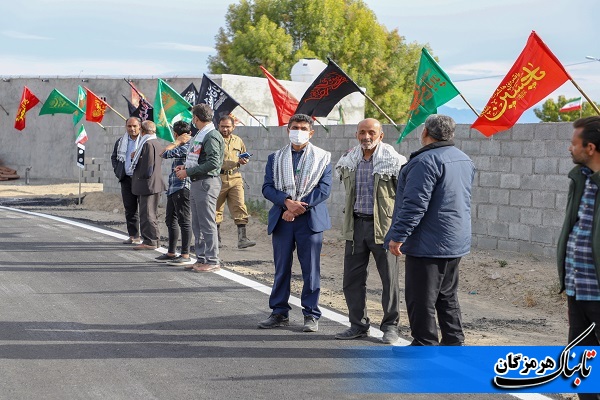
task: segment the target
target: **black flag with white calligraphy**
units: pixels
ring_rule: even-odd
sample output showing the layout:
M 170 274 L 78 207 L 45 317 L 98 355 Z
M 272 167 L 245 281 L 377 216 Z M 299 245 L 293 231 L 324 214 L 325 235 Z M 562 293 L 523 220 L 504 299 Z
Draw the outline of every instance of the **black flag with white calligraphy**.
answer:
M 195 83 L 190 83 L 187 88 L 183 90 L 180 94 L 189 104 L 195 105 L 197 100 L 198 94 L 198 92 L 194 84 Z
M 221 117 L 228 115 L 240 104 L 224 91 L 224 90 L 204 74 L 202 82 L 197 99 L 196 104 L 207 104 L 213 109 L 214 113 L 213 123 L 217 126 Z

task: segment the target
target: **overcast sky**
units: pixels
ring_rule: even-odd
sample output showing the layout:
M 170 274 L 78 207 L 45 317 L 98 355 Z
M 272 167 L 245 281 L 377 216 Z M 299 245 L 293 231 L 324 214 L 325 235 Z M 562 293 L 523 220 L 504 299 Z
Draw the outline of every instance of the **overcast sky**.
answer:
M 206 60 L 208 55 L 214 54 L 214 38 L 219 27 L 224 26 L 224 16 L 231 1 L 157 0 L 29 0 L 3 2 L 0 32 L 0 75 L 5 76 L 92 76 L 101 75 L 124 76 L 138 75 L 159 76 L 200 76 L 207 71 Z M 535 30 L 564 65 L 576 81 L 596 102 L 600 102 L 600 61 L 586 61 L 585 56 L 600 57 L 600 25 L 597 21 L 600 15 L 600 2 L 596 0 L 506 0 L 502 1 L 474 0 L 368 0 L 367 4 L 390 30 L 395 29 L 410 42 L 429 43 L 443 68 L 465 96 L 477 108 L 481 109 L 522 50 L 531 30 Z M 551 96 L 578 97 L 578 91 L 568 82 Z M 459 109 L 467 107 L 458 98 L 448 104 Z

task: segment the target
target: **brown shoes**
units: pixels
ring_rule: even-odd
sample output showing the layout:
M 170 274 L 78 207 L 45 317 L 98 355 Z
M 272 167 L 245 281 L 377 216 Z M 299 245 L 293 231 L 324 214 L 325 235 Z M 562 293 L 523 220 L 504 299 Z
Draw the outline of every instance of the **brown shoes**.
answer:
M 194 263 L 196 264 L 192 265 L 192 269 L 196 272 L 212 272 L 220 270 L 220 266 L 217 264 L 212 264 Z
M 144 244 L 143 243 L 133 247 L 134 250 L 154 250 L 158 247 L 156 246 Z

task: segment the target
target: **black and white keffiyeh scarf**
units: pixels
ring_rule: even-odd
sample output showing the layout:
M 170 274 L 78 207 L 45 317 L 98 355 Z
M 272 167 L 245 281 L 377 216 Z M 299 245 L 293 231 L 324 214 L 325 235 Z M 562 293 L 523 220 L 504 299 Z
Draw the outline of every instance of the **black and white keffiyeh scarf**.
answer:
M 407 162 L 406 158 L 398 153 L 391 145 L 380 142 L 373 154 L 373 175 L 378 174 L 382 176 L 392 177 L 393 176 L 397 177 L 401 166 Z M 342 156 L 336 165 L 336 172 L 339 177 L 341 174 L 341 169 L 347 168 L 350 172 L 355 170 L 363 157 L 363 152 L 361 146 L 357 145 Z
M 137 145 L 137 148 L 129 170 L 128 172 L 132 175 L 134 171 L 139 160 L 142 148 L 143 148 L 144 144 L 150 140 L 156 140 L 157 138 L 156 134 L 150 135 L 147 134 L 142 136 Z
M 131 156 L 127 154 L 128 143 L 129 139 L 129 134 L 125 133 L 121 139 L 119 145 L 117 149 L 117 160 L 120 162 L 125 162 L 125 157 L 129 156 Z M 136 138 L 136 143 L 134 151 L 137 151 L 138 146 L 139 147 L 140 136 L 139 134 Z
M 290 195 L 292 200 L 299 201 L 311 192 L 317 185 L 329 162 L 332 154 L 309 143 L 304 149 L 304 152 L 299 160 L 296 173 L 294 173 L 291 144 L 289 144 L 275 153 L 273 163 L 273 173 L 275 188 Z

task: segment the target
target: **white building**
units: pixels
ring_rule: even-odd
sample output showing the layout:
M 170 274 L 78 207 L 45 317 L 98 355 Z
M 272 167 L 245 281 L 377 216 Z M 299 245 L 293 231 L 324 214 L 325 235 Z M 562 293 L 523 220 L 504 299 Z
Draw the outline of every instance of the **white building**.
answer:
M 278 120 L 270 89 L 266 78 L 223 74 L 221 75 L 209 75 L 210 78 L 266 126 L 278 126 Z M 278 80 L 293 96 L 300 100 L 310 85 L 327 65 L 321 61 L 314 59 L 302 59 L 293 66 L 291 71 L 292 81 Z M 338 103 L 326 118 L 317 118 L 323 125 L 356 124 L 364 119 L 365 107 L 365 97 L 361 94 L 356 92 L 347 96 Z M 258 122 L 238 106 L 232 113 L 246 126 L 257 126 Z

